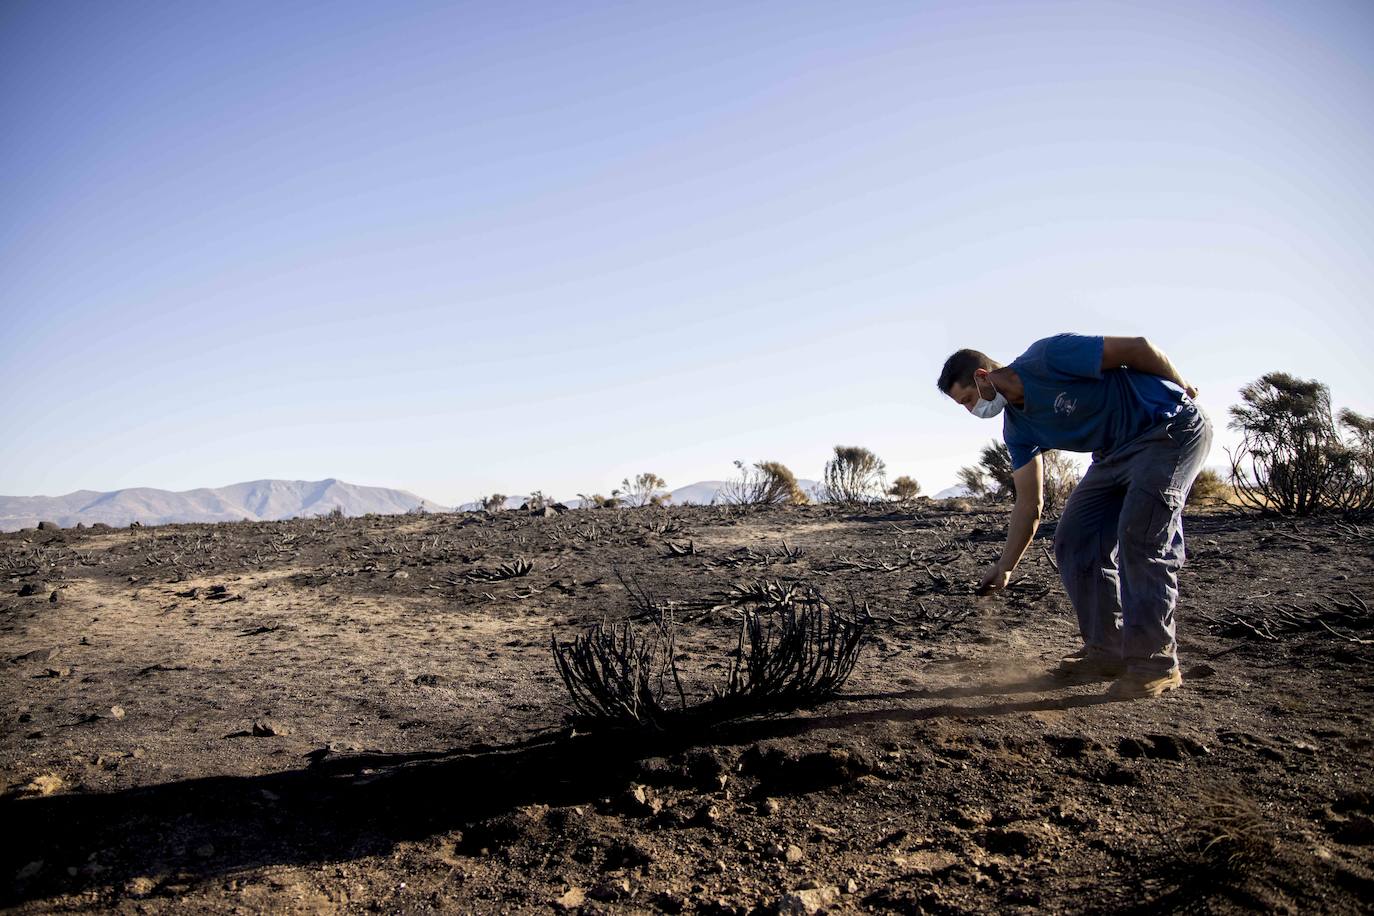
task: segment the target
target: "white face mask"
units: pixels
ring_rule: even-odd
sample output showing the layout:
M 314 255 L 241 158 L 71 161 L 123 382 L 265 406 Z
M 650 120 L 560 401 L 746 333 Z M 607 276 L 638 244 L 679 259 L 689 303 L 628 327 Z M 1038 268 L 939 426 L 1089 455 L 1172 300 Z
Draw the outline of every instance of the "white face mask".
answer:
M 979 395 L 979 399 L 972 408 L 973 415 L 979 418 L 988 419 L 995 417 L 1002 412 L 1007 402 L 1005 396 L 998 392 L 989 379 L 989 383 L 994 392 L 994 396 L 991 400 L 983 399 L 981 389 L 978 383 L 978 377 L 974 376 L 975 387 Z

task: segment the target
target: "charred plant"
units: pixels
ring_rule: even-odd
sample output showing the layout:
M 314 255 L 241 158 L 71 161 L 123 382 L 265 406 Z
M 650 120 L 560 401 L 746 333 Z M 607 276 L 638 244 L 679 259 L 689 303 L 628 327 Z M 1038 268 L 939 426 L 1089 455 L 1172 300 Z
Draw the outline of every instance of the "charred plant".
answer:
M 671 617 L 664 615 L 653 625 L 640 630 L 630 620 L 617 624 L 598 623 L 567 645 L 560 646 L 555 635 L 550 640 L 557 670 L 580 717 L 591 723 L 664 729 L 673 713 L 666 700 L 670 680 L 678 695 L 677 714 L 687 709 L 675 662 L 675 632 Z
M 813 592 L 800 596 L 792 595 L 786 603 L 762 603 L 744 609 L 737 646 L 724 689 L 717 702 L 756 711 L 818 702 L 835 695 L 851 675 L 869 635 L 870 616 L 866 612 L 845 614 Z
M 555 635 L 550 641 L 557 669 L 581 724 L 659 729 L 692 724 L 700 726 L 733 718 L 823 701 L 837 693 L 852 673 L 867 640 L 872 619 L 865 604 L 861 612 L 841 612 L 813 590 L 803 591 L 799 585 L 761 581 L 734 589 L 730 603 L 739 607 L 740 627 L 725 682 L 710 691 L 709 698 L 689 706 L 679 673 L 674 618 L 642 590 L 625 583 L 637 608 L 656 610 L 651 624 L 638 626 L 630 619 L 618 624 L 598 623 L 568 644 L 560 645 Z M 675 691 L 676 707 L 669 698 Z

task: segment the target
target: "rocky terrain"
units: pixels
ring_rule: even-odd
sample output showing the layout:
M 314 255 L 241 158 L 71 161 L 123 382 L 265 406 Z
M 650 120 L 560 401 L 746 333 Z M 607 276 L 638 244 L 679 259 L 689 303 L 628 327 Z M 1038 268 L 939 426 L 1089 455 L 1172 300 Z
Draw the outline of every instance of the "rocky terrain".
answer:
M 1076 629 L 1047 550 L 1048 521 L 1007 593 L 978 599 L 971 586 L 1002 543 L 1004 509 L 924 501 L 907 508 L 581 510 L 544 517 L 511 512 L 18 532 L 0 536 L 0 639 L 5 725 L 0 742 L 1 904 L 20 912 L 990 912 L 1363 912 L 1374 898 L 1374 614 L 1374 523 L 1337 517 L 1292 523 L 1224 512 L 1192 515 L 1178 618 L 1185 688 L 1157 700 L 1111 702 L 1104 683 L 1065 685 L 1046 676 L 1058 658 L 1075 648 Z M 872 614 L 872 639 L 842 694 L 827 703 L 663 735 L 569 728 L 567 696 L 553 666 L 549 640 L 638 613 L 630 586 L 675 617 L 687 689 L 698 695 L 723 674 L 737 635 L 731 588 L 764 582 L 805 583 Z

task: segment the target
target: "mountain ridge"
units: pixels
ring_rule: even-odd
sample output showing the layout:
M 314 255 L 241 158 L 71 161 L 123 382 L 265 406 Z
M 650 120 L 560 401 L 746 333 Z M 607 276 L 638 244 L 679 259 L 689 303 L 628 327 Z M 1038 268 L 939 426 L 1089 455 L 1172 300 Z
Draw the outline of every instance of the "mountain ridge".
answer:
M 78 490 L 60 496 L 0 497 L 0 531 L 16 531 L 48 520 L 64 527 L 100 523 L 123 527 L 133 522 L 149 525 L 183 522 L 264 521 L 327 514 L 337 508 L 346 515 L 401 514 L 422 508 L 428 511 L 447 511 L 451 509 L 404 490 L 356 485 L 332 477 L 316 481 L 262 479 L 237 483 L 222 487 L 172 491 L 146 487 L 134 487 L 111 491 Z

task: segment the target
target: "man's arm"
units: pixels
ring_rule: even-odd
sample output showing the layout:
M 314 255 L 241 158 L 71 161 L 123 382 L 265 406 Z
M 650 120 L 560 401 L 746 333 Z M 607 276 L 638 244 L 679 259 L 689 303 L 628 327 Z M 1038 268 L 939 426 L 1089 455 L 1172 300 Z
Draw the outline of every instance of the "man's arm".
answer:
M 1160 377 L 1173 382 L 1183 388 L 1190 398 L 1198 397 L 1198 390 L 1186 381 L 1165 354 L 1144 337 L 1104 337 L 1102 370 L 1125 367 Z
M 1002 556 L 984 574 L 977 589 L 978 595 L 1005 588 L 1009 582 L 1011 574 L 1031 542 L 1040 520 L 1043 507 L 1043 473 L 1041 456 L 1037 453 L 1032 460 L 1013 472 L 1016 495 L 1009 525 L 1007 540 Z

